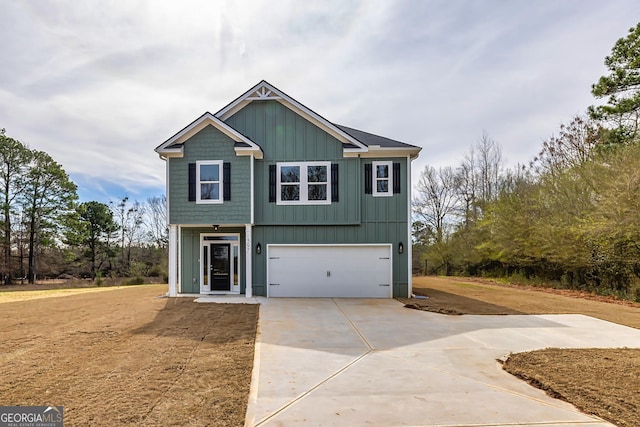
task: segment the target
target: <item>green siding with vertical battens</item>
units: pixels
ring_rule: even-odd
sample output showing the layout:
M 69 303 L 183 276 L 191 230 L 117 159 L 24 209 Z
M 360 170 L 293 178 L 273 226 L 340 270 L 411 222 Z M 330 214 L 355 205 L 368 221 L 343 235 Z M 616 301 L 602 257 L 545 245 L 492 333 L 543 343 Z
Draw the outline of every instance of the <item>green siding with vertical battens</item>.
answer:
M 228 124 L 258 143 L 264 152 L 264 158 L 255 162 L 255 224 L 360 224 L 360 193 L 362 185 L 361 162 L 360 158 L 344 158 L 341 142 L 276 101 L 255 101 L 226 120 Z M 339 187 L 339 200 L 328 205 L 309 205 L 283 206 L 269 201 L 269 166 L 281 162 L 302 162 L 304 161 L 327 161 L 338 165 Z
M 184 143 L 184 156 L 180 158 L 169 158 L 169 211 L 169 222 L 173 224 L 242 224 L 250 222 L 250 156 L 236 156 L 234 149 L 234 141 L 212 126 L 207 126 Z M 188 186 L 189 176 L 188 165 L 202 160 L 220 160 L 231 163 L 231 199 L 220 204 L 198 204 L 194 201 L 188 201 L 189 191 Z

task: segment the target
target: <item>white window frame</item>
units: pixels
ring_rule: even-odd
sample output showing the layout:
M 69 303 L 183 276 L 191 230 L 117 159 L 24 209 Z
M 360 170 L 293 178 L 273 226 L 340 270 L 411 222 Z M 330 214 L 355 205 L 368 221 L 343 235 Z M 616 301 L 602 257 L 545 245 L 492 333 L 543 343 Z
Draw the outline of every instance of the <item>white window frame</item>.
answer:
M 204 161 L 196 161 L 196 204 L 219 204 L 223 203 L 224 197 L 223 198 L 224 185 L 223 181 L 224 177 L 223 166 L 223 160 L 208 160 Z M 201 182 L 200 177 L 200 167 L 204 165 L 217 165 L 219 169 L 219 181 L 207 181 Z M 217 183 L 219 186 L 219 194 L 217 199 L 201 199 L 201 183 Z
M 393 161 L 373 161 L 372 164 L 372 193 L 374 197 L 384 197 L 393 196 Z M 377 166 L 387 166 L 388 172 L 388 178 L 377 178 Z M 388 186 L 386 192 L 378 192 L 378 182 L 383 180 L 388 180 Z
M 321 161 L 317 162 L 287 162 L 277 163 L 277 205 L 327 205 L 331 204 L 332 195 L 331 194 L 331 162 L 327 161 Z M 282 196 L 281 167 L 290 167 L 291 166 L 300 167 L 300 184 L 299 200 L 295 201 L 291 200 L 282 200 Z M 327 182 L 308 183 L 308 166 L 325 166 L 327 171 Z M 308 200 L 308 191 L 309 185 L 316 185 L 318 184 L 325 184 L 327 189 L 326 200 Z M 286 185 L 292 183 L 284 183 Z

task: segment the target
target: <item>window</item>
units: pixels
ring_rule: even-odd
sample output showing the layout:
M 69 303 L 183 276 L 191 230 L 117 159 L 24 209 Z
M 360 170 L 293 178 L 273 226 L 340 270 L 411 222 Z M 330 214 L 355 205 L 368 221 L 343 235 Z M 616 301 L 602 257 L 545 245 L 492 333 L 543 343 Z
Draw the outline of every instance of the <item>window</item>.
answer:
M 223 176 L 222 172 L 223 166 L 223 161 L 198 161 L 196 164 L 196 203 L 222 203 L 223 199 Z
M 306 162 L 302 163 L 278 163 L 277 168 L 277 204 L 330 204 L 332 199 L 331 196 L 331 188 L 329 179 L 331 170 L 330 162 Z
M 372 178 L 373 196 L 391 196 L 393 187 L 392 162 L 373 162 L 373 171 Z

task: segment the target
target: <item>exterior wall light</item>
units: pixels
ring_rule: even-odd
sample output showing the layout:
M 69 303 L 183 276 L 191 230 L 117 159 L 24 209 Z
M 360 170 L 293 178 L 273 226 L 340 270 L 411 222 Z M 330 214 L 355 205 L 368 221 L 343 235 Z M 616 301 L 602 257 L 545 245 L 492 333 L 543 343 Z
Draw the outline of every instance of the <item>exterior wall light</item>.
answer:
M 218 231 L 219 227 L 219 225 L 215 225 L 215 224 L 211 227 L 213 227 L 214 231 Z
M 404 246 L 402 242 L 399 242 L 398 247 L 398 253 L 402 254 L 404 251 Z
M 256 246 L 256 252 L 257 254 L 261 254 L 261 245 L 259 242 Z

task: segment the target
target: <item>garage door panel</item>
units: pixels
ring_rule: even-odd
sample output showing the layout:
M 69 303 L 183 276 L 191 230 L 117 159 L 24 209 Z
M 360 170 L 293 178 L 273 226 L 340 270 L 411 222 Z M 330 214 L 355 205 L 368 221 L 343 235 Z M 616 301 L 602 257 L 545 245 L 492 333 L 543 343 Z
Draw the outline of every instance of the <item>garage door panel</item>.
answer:
M 269 297 L 352 297 L 385 298 L 391 297 L 391 261 L 389 245 L 335 246 L 268 246 L 268 275 Z

